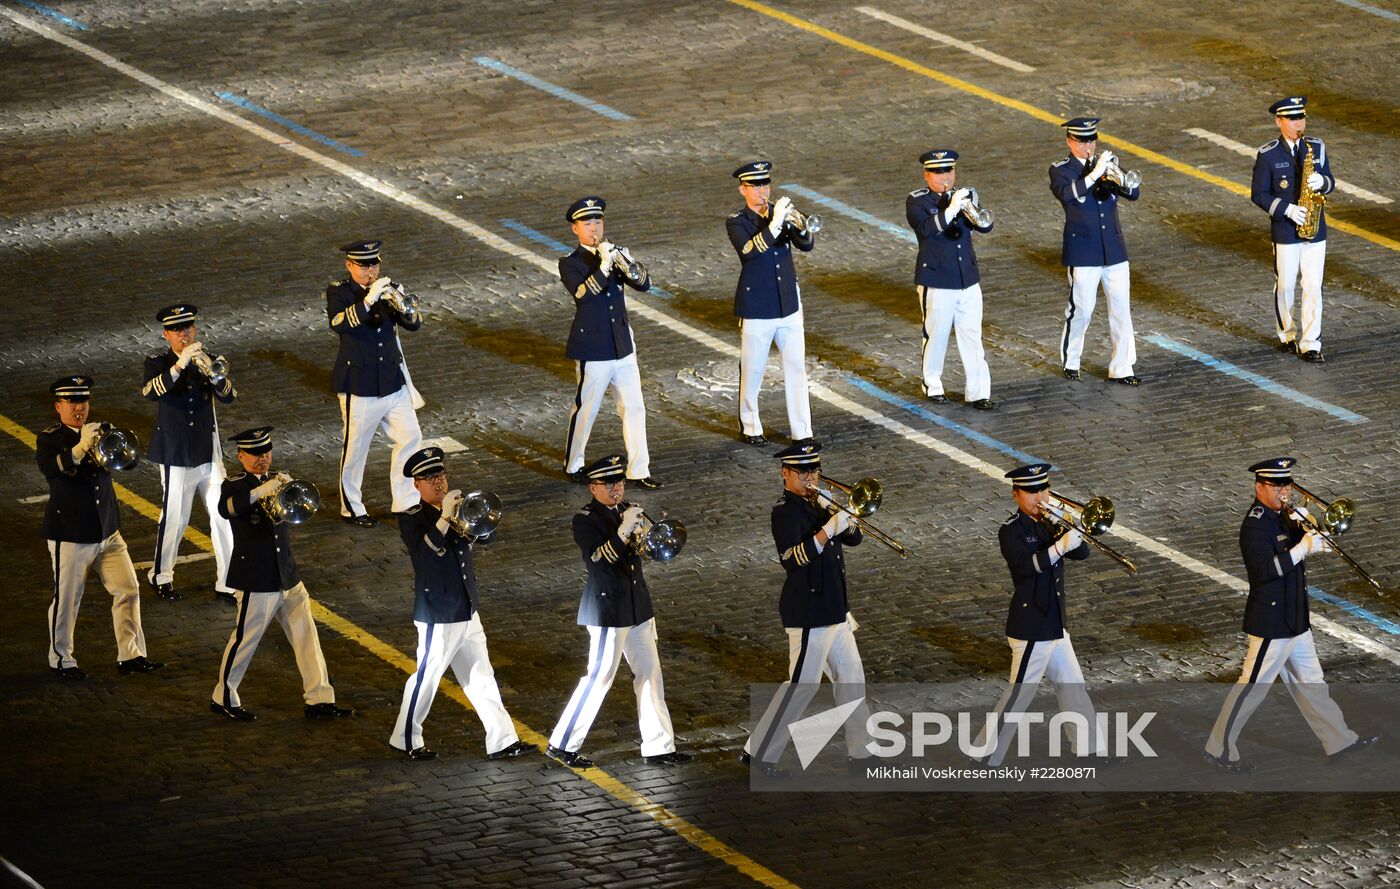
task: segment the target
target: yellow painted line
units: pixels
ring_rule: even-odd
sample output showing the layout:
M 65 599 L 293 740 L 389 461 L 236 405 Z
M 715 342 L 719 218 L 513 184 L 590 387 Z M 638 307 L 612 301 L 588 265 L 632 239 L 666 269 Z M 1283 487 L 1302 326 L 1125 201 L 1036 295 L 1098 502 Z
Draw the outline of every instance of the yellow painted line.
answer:
M 726 0 L 732 3 L 861 53 L 878 59 L 960 91 L 1030 116 L 1038 120 L 1058 126 L 1062 118 L 1035 106 L 952 76 L 754 0 Z M 1099 130 L 1099 141 L 1187 176 L 1209 183 L 1237 195 L 1249 198 L 1251 190 L 1244 185 L 1224 178 L 1124 139 Z M 1400 252 L 1400 241 L 1391 238 L 1337 218 L 1329 212 L 1328 227 L 1359 237 L 1383 247 Z
M 571 771 L 675 833 L 692 845 L 757 882 L 772 889 L 798 889 L 797 885 L 770 870 L 659 803 L 655 802 L 597 766 Z M 415 660 L 312 598 L 311 609 L 317 621 L 404 673 L 413 674 L 416 670 Z M 153 521 L 159 521 L 159 509 L 149 501 L 123 486 L 115 484 L 120 500 Z M 33 449 L 36 441 L 35 433 L 0 414 L 0 429 Z M 512 719 L 522 741 L 544 748 L 548 743 L 548 738 L 519 721 Z M 449 682 L 441 692 L 468 710 L 473 710 L 461 687 Z M 212 542 L 206 534 L 195 532 L 186 536 L 202 549 L 212 552 Z

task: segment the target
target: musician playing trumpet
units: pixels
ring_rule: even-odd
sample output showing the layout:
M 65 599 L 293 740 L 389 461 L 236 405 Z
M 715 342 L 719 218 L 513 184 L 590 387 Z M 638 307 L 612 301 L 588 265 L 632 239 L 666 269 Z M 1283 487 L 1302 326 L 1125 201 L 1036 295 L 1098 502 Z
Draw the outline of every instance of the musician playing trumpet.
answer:
M 990 377 L 982 342 L 982 296 L 979 270 L 970 232 L 988 233 L 993 228 L 990 213 L 978 207 L 974 190 L 955 187 L 958 152 L 947 149 L 934 149 L 920 156 L 926 187 L 911 192 L 906 201 L 906 219 L 918 238 L 919 246 L 915 278 L 923 322 L 922 379 L 925 396 L 934 403 L 946 403 L 942 375 L 950 331 L 954 330 L 966 380 L 963 401 L 978 410 L 993 410 L 997 405 L 990 399 Z
M 210 371 L 212 360 L 199 340 L 198 307 L 187 302 L 162 308 L 157 314 L 168 349 L 145 360 L 143 395 L 157 404 L 157 414 L 146 457 L 159 467 L 163 493 L 152 567 L 146 576 L 158 595 L 171 601 L 181 598 L 174 585 L 176 559 L 195 497 L 202 501 L 208 514 L 215 561 L 214 597 L 232 602 L 234 598 L 227 576 L 233 541 L 229 524 L 218 512 L 219 491 L 226 477 L 214 402 L 233 403 L 238 393 L 226 375 L 216 381 Z

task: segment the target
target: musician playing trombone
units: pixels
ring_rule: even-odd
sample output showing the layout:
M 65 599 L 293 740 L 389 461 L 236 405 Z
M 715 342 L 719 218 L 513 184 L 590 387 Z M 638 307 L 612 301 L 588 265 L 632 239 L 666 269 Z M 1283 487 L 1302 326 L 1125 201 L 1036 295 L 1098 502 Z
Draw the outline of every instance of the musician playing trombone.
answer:
M 308 719 L 351 717 L 355 710 L 336 705 L 306 588 L 299 576 L 287 523 L 273 522 L 264 505 L 265 499 L 276 495 L 292 479 L 283 473 L 272 474 L 272 426 L 261 426 L 245 430 L 230 437 L 237 447 L 237 458 L 245 471 L 227 479 L 220 488 L 218 510 L 231 523 L 234 545 L 228 582 L 236 588 L 237 618 L 222 657 L 210 705 L 211 712 L 236 721 L 251 721 L 257 716 L 242 706 L 238 689 L 264 633 L 275 620 L 280 623 L 292 649 L 303 685 L 304 713 Z
M 181 540 L 188 524 L 194 498 L 201 498 L 208 516 L 215 563 L 214 597 L 233 602 L 233 593 L 226 580 L 233 543 L 229 523 L 219 515 L 217 502 L 225 474 L 214 401 L 229 404 L 238 395 L 229 377 L 211 373 L 210 357 L 199 340 L 197 307 L 186 302 L 163 308 L 156 314 L 169 349 L 145 359 L 143 396 L 157 404 L 157 414 L 146 457 L 159 467 L 163 493 L 153 563 L 146 577 L 159 596 L 173 601 L 182 598 L 174 587 L 175 565 Z
M 1380 740 L 1377 734 L 1362 738 L 1348 727 L 1338 705 L 1330 698 L 1310 626 L 1309 605 L 1305 558 L 1333 550 L 1324 535 L 1309 521 L 1303 507 L 1291 504 L 1293 457 L 1278 457 L 1256 463 L 1249 470 L 1255 474 L 1254 499 L 1242 523 L 1239 540 L 1250 588 L 1245 607 L 1243 628 L 1249 640 L 1239 679 L 1229 692 L 1205 746 L 1206 760 L 1230 772 L 1251 772 L 1252 765 L 1241 760 L 1237 742 L 1240 732 L 1275 680 L 1280 676 L 1329 757 L 1358 751 Z
M 955 187 L 958 152 L 948 149 L 934 149 L 920 156 L 926 187 L 911 192 L 906 201 L 906 219 L 919 240 L 915 277 L 923 322 L 922 377 L 925 396 L 935 403 L 946 403 L 942 375 L 950 331 L 954 330 L 966 380 L 963 401 L 978 410 L 993 410 L 996 406 L 990 397 L 990 377 L 982 342 L 983 303 L 978 265 L 970 231 L 989 232 L 992 228 L 991 214 L 977 206 L 974 190 Z
M 1065 560 L 1087 560 L 1090 551 L 1079 528 L 1050 526 L 1046 505 L 1050 497 L 1049 464 L 1030 464 L 1006 472 L 1018 510 L 1000 526 L 998 535 L 1000 549 L 1009 569 L 1014 588 L 1006 624 L 1007 642 L 1011 650 L 1010 685 L 995 707 L 998 714 L 1016 714 L 1025 711 L 1034 697 L 1042 676 L 1054 685 L 1060 710 L 1079 714 L 1085 721 L 1086 737 L 1082 738 L 1067 722 L 1064 729 L 1076 756 L 1105 754 L 1105 740 L 1097 731 L 1095 713 L 1085 687 L 1085 681 L 1066 626 L 1064 570 Z M 992 768 L 1000 765 L 1017 731 L 1016 723 L 1003 720 L 995 746 L 981 761 Z M 1087 733 L 1093 733 L 1093 740 L 1086 746 Z M 985 736 L 978 741 L 979 748 L 988 742 Z
M 837 706 L 864 698 L 864 671 L 854 634 L 858 626 L 849 608 L 843 548 L 860 544 L 864 536 L 849 511 L 835 507 L 830 496 L 817 497 L 813 490 L 821 479 L 821 444 L 813 440 L 796 444 L 777 453 L 784 490 L 783 498 L 773 507 L 771 518 L 772 534 L 786 577 L 778 608 L 789 641 L 789 671 L 747 741 L 740 761 L 756 772 L 773 777 L 784 774 L 777 764 L 790 737 L 789 728 L 811 702 L 825 673 L 832 681 Z M 867 727 L 868 709 L 863 703 L 854 709 L 844 725 L 849 763 L 857 765 L 869 757 Z
M 415 601 L 413 617 L 418 637 L 415 672 L 407 680 L 399 713 L 388 743 L 416 762 L 437 759 L 437 753 L 424 745 L 423 725 L 436 695 L 441 678 L 450 667 L 483 725 L 488 759 L 512 758 L 539 749 L 521 742 L 499 693 L 480 616 L 472 548 L 475 540 L 454 521 L 465 498 L 461 490 L 450 488 L 441 447 L 420 448 L 407 458 L 403 471 L 422 500 L 399 516 L 399 531 L 413 563 Z

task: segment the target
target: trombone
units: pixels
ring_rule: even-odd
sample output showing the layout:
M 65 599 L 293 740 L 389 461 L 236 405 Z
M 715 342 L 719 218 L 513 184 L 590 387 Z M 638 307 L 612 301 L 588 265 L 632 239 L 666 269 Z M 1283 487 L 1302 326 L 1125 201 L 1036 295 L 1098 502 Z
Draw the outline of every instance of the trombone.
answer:
M 789 219 L 794 226 L 800 231 L 810 235 L 814 235 L 823 229 L 823 217 L 819 214 L 804 215 L 795 208 L 790 206 Z M 767 212 L 771 212 L 776 200 L 769 194 Z
M 1297 496 L 1289 496 L 1287 503 L 1293 511 L 1292 515 L 1305 527 L 1318 533 L 1329 545 L 1357 574 L 1377 591 L 1382 591 L 1382 586 L 1354 559 L 1339 546 L 1336 537 L 1346 532 L 1351 526 L 1357 510 L 1353 500 L 1343 497 L 1327 502 L 1294 481 L 1292 486 Z M 1303 509 L 1309 501 L 1317 505 L 1324 512 L 1320 522 Z
M 808 489 L 818 500 L 849 515 L 852 523 L 874 539 L 896 551 L 902 558 L 907 558 L 907 550 L 903 545 L 867 521 L 867 517 L 877 512 L 882 502 L 883 488 L 881 481 L 874 478 L 863 478 L 851 486 L 823 475 L 819 479 L 847 495 L 847 502 L 843 504 L 815 484 L 809 484 Z
M 643 510 L 640 523 L 634 531 L 630 541 L 633 551 L 654 561 L 663 562 L 671 561 L 679 555 L 687 540 L 687 532 L 685 524 L 678 519 L 668 518 L 666 512 L 662 512 L 660 521 L 655 520 Z M 619 507 L 624 510 L 636 504 L 624 502 Z
M 1138 569 L 1131 561 L 1094 537 L 1108 531 L 1115 519 L 1115 506 L 1108 497 L 1098 496 L 1092 498 L 1086 503 L 1079 503 L 1051 490 L 1047 501 L 1042 506 L 1042 512 L 1050 517 L 1049 523 L 1053 526 L 1072 529 L 1081 533 L 1085 541 L 1118 562 L 1128 575 L 1135 575 Z

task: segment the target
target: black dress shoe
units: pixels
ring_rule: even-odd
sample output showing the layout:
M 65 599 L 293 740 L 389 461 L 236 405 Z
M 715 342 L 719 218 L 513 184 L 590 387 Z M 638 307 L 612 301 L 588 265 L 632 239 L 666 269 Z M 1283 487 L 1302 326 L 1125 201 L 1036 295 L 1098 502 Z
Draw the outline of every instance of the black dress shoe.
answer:
M 81 681 L 87 678 L 86 673 L 76 666 L 70 666 L 68 667 L 57 667 L 51 668 L 59 678 L 68 680 Z
M 567 751 L 549 744 L 546 750 L 546 755 L 555 760 L 573 768 L 588 768 L 594 766 L 594 761 L 580 753 Z
M 378 521 L 367 514 L 362 515 L 348 516 L 342 516 L 341 519 L 345 523 L 361 527 L 373 527 L 379 524 Z
M 325 719 L 344 718 L 352 716 L 356 711 L 352 708 L 339 707 L 334 702 L 323 702 L 304 706 L 304 713 L 307 719 Z
M 650 756 L 644 756 L 643 760 L 646 764 L 653 765 L 665 765 L 669 766 L 678 765 L 690 762 L 693 758 L 693 754 L 679 751 L 673 751 L 668 753 Z
M 211 701 L 209 707 L 210 711 L 216 714 L 222 715 L 228 718 L 239 721 L 251 721 L 257 719 L 256 715 L 240 706 L 227 706 Z
M 1203 753 L 1203 756 L 1206 761 L 1227 772 L 1235 774 L 1250 774 L 1254 769 L 1254 765 L 1239 760 L 1231 761 L 1224 758 L 1215 756 L 1208 753 Z
M 1064 376 L 1067 380 L 1078 381 L 1081 379 L 1081 374 L 1079 370 L 1075 369 L 1073 370 L 1066 368 L 1062 371 Z
M 425 746 L 421 746 L 405 752 L 408 758 L 414 761 L 430 761 L 438 758 L 438 754 Z
M 588 476 L 582 468 L 571 473 L 566 473 L 566 478 L 570 481 L 577 484 L 588 484 Z
M 1289 354 L 1297 354 L 1298 348 L 1296 341 L 1280 342 L 1279 347 L 1280 351 Z
M 1113 383 L 1135 387 L 1139 386 L 1142 382 L 1140 378 L 1134 375 L 1130 375 L 1123 377 L 1109 377 L 1108 380 Z
M 155 584 L 155 592 L 161 598 L 171 601 L 177 601 L 183 598 L 182 594 L 175 590 L 172 583 Z
M 1355 742 L 1347 747 L 1329 756 L 1329 762 L 1338 760 L 1338 758 L 1357 752 L 1377 743 L 1380 739 L 1380 734 L 1375 734 L 1368 737 L 1360 738 Z
M 153 662 L 143 655 L 138 657 L 117 662 L 117 668 L 120 675 L 128 675 L 134 673 L 149 673 L 161 669 L 166 665 L 162 662 Z
M 754 761 L 749 753 L 745 750 L 740 757 L 740 763 L 749 769 L 766 777 L 777 778 L 786 778 L 791 776 L 788 771 L 773 764 Z
M 538 752 L 538 747 L 518 740 L 509 746 L 500 750 L 487 754 L 486 758 L 489 760 L 498 760 L 517 757 L 525 754 Z
M 936 404 L 944 404 L 948 402 L 947 394 L 941 393 L 936 394 L 930 394 L 926 396 L 927 401 Z
M 1300 354 L 1302 360 L 1312 363 L 1325 363 L 1325 358 L 1321 350 L 1311 350 Z
M 968 403 L 972 408 L 983 411 L 991 411 L 997 408 L 997 403 L 988 398 L 976 400 Z
M 225 602 L 229 604 L 236 604 L 237 600 L 236 596 L 232 591 L 218 590 L 216 589 L 213 594 L 216 601 Z
M 635 485 L 644 489 L 653 490 L 663 487 L 662 483 L 650 476 L 639 479 L 632 479 L 630 478 L 626 480 L 628 484 Z
M 740 438 L 744 443 L 757 446 L 768 445 L 770 440 L 762 434 L 754 435 L 741 434 Z

